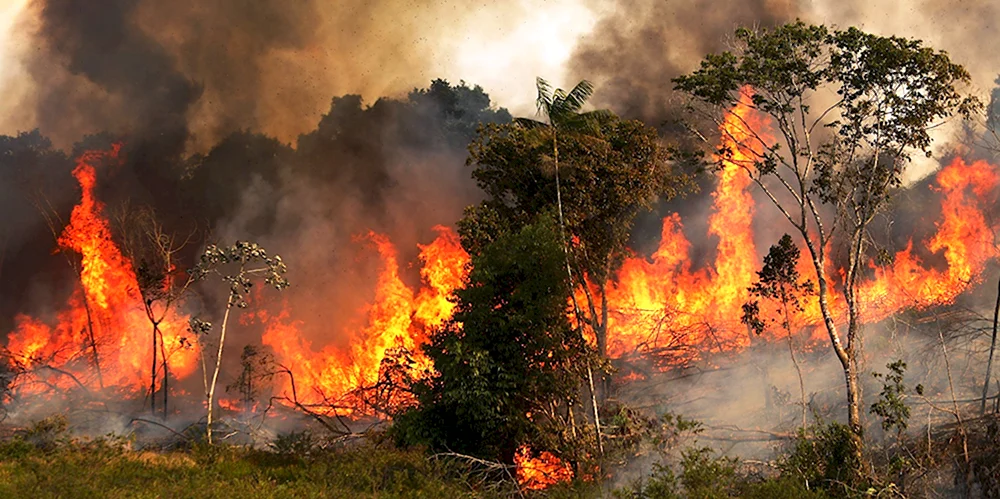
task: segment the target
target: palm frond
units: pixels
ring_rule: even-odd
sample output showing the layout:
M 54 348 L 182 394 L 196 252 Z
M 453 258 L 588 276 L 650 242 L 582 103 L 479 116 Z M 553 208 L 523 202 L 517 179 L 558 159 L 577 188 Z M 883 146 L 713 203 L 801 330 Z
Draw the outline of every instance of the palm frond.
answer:
M 592 95 L 594 90 L 593 84 L 587 80 L 582 80 L 567 94 L 565 96 L 563 100 L 567 111 L 575 113 L 580 111 Z
M 549 126 L 547 123 L 529 118 L 515 118 L 514 121 L 517 125 L 528 130 L 532 130 L 541 128 L 545 128 Z
M 538 114 L 548 116 L 553 104 L 552 86 L 546 79 L 540 77 L 536 77 L 536 86 L 537 90 L 536 107 Z

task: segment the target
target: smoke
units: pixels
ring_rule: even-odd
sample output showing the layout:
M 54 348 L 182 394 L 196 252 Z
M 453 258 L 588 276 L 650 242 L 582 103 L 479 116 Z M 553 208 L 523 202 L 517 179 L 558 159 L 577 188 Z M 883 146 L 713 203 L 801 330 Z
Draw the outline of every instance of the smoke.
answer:
M 29 0 L 0 12 L 0 36 L 8 30 L 0 55 L 7 63 L 0 87 L 20 97 L 4 104 L 1 128 L 7 132 L 38 127 L 60 147 L 68 147 L 84 134 L 102 131 L 133 134 L 148 128 L 152 134 L 185 129 L 191 134 L 182 137 L 187 152 L 204 152 L 229 133 L 248 128 L 289 143 L 310 130 L 325 111 L 332 95 L 360 94 L 370 101 L 382 96 L 400 96 L 435 77 L 481 82 L 495 94 L 530 105 L 535 74 L 559 75 L 576 37 L 593 24 L 592 10 L 578 7 L 575 0 L 499 2 L 492 1 L 460 10 L 445 2 L 307 0 L 300 2 L 225 0 L 198 1 L 126 0 Z
M 705 54 L 725 50 L 727 41 L 738 26 L 768 26 L 794 19 L 800 11 L 792 2 L 785 0 L 766 0 L 717 2 L 685 1 L 620 0 L 596 26 L 592 32 L 580 40 L 568 68 L 575 79 L 587 78 L 595 83 L 598 90 L 594 99 L 594 105 L 611 108 L 626 117 L 641 119 L 653 125 L 661 125 L 664 121 L 676 116 L 676 105 L 673 100 L 671 79 L 694 69 Z
M 371 295 L 379 265 L 362 236 L 369 230 L 388 234 L 399 250 L 404 276 L 414 284 L 416 245 L 430 241 L 432 225 L 453 223 L 479 195 L 463 162 L 477 122 L 510 120 L 482 90 L 436 82 L 424 91 L 406 92 L 439 76 L 483 83 L 491 96 L 525 115 L 531 107 L 534 75 L 545 76 L 565 87 L 584 77 L 598 84 L 593 104 L 671 131 L 670 121 L 679 114 L 670 79 L 694 69 L 707 52 L 725 50 L 734 29 L 741 25 L 769 26 L 796 19 L 846 26 L 857 25 L 877 33 L 922 38 L 969 67 L 980 89 L 989 88 L 1000 67 L 1000 54 L 980 48 L 993 32 L 1000 8 L 989 1 L 900 3 L 773 0 L 710 2 L 690 0 L 616 0 L 611 7 L 593 2 L 488 2 L 470 11 L 445 2 L 307 0 L 299 2 L 223 0 L 32 0 L 11 26 L 0 83 L 9 98 L 0 104 L 4 129 L 36 128 L 66 150 L 90 134 L 111 133 L 86 140 L 97 145 L 124 137 L 126 165 L 100 173 L 110 207 L 127 198 L 149 199 L 172 228 L 197 226 L 216 242 L 252 239 L 288 262 L 292 286 L 277 299 L 289 302 L 306 338 L 318 348 L 347 344 Z M 50 270 L 64 264 L 51 256 L 52 240 L 34 206 L 23 197 L 21 172 L 38 169 L 57 210 L 67 211 L 76 193 L 68 159 L 35 134 L 2 142 L 0 161 L 0 206 L 7 215 L 0 224 L 0 297 L 0 331 L 8 331 L 15 313 L 63 302 L 52 290 L 64 290 L 68 272 Z M 777 344 L 732 359 L 725 370 L 658 384 L 633 386 L 656 411 L 666 408 L 722 426 L 776 428 L 773 394 L 790 394 L 778 421 L 790 429 L 796 420 L 797 378 L 784 345 Z M 821 342 L 814 353 L 805 355 L 807 393 L 824 415 L 841 414 L 842 373 Z M 916 357 L 935 348 L 930 326 L 910 333 L 907 341 L 893 343 L 894 329 L 871 327 L 872 353 L 866 367 L 881 371 L 887 359 Z M 712 197 L 705 195 L 683 200 L 682 218 L 697 243 L 708 247 L 705 225 Z M 764 202 L 759 204 L 758 249 L 765 249 L 783 231 Z M 910 372 L 915 380 L 933 380 L 939 394 L 942 369 L 938 358 Z M 925 199 L 916 196 L 899 225 L 917 227 Z M 639 227 L 656 233 L 664 212 Z M 226 347 L 232 352 L 257 339 L 249 335 Z M 231 353 L 224 373 L 238 373 L 236 353 Z M 938 167 L 934 161 L 918 168 L 914 180 Z M 209 316 L 220 309 L 208 299 L 200 313 Z M 713 261 L 707 248 L 695 260 Z
M 597 23 L 593 31 L 581 38 L 567 67 L 574 80 L 586 78 L 596 82 L 598 89 L 594 104 L 669 130 L 680 115 L 680 102 L 674 94 L 671 79 L 695 69 L 706 53 L 724 51 L 738 26 L 767 27 L 797 19 L 842 28 L 856 26 L 876 34 L 921 39 L 930 47 L 948 52 L 955 61 L 966 66 L 973 78 L 973 92 L 988 101 L 988 93 L 1000 68 L 1000 54 L 984 48 L 982 42 L 994 35 L 1000 14 L 1000 6 L 989 0 L 962 2 L 947 0 L 927 0 L 903 3 L 890 1 L 856 1 L 755 0 L 751 2 L 707 2 L 692 0 L 660 2 L 649 0 L 620 0 Z M 935 130 L 933 151 L 937 159 L 953 151 L 953 142 L 962 131 L 961 124 L 956 120 Z M 906 171 L 905 182 L 911 185 L 939 168 L 938 160 L 915 155 L 914 164 Z

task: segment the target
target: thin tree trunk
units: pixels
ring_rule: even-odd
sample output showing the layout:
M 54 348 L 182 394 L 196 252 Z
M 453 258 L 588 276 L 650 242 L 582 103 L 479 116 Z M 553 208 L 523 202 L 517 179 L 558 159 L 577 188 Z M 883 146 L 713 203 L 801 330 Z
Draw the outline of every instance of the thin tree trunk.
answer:
M 164 421 L 168 418 L 168 397 L 169 391 L 168 386 L 169 372 L 164 340 L 163 338 L 162 331 L 160 331 L 160 341 L 159 341 L 161 352 L 161 358 L 163 370 L 163 378 L 162 387 L 163 397 L 162 412 Z
M 997 342 L 998 332 L 998 320 L 1000 320 L 1000 279 L 998 279 L 998 289 L 993 321 L 991 345 L 990 347 L 983 388 L 981 406 L 981 414 L 985 414 L 990 381 L 992 376 L 992 366 Z
M 557 200 L 557 206 L 561 236 L 563 244 L 566 267 L 570 285 L 570 292 L 574 293 L 571 265 L 569 259 L 569 247 L 566 235 L 561 196 L 561 188 L 559 171 L 557 135 L 554 126 L 552 130 L 553 136 L 553 146 Z M 599 452 L 602 456 L 604 452 L 600 427 L 600 423 L 598 405 L 593 380 L 592 369 L 588 362 L 588 377 L 595 420 L 595 428 Z M 596 331 L 598 338 L 600 344 L 600 331 Z M 583 285 L 586 286 L 586 281 L 583 279 Z
M 228 302 L 221 329 L 219 344 L 216 362 L 208 392 L 207 425 L 206 435 L 208 443 L 212 445 L 212 429 L 214 401 L 215 390 L 221 366 L 224 345 L 228 320 L 232 307 L 232 297 Z
M 965 465 L 963 470 L 965 477 L 965 493 L 969 494 L 972 488 L 972 475 L 970 463 L 970 456 L 968 448 L 968 435 L 961 414 L 955 392 L 953 378 L 947 349 L 942 330 L 939 328 L 939 338 L 945 363 L 946 371 L 952 403 L 953 414 L 956 420 L 960 437 L 962 442 L 963 456 Z
M 93 360 L 100 387 L 102 390 L 104 389 L 103 378 L 99 360 L 99 356 L 96 344 L 96 340 L 93 328 L 93 321 L 89 302 L 86 296 L 86 292 L 84 291 L 83 302 L 87 318 L 87 331 L 91 345 Z
M 152 354 L 150 390 L 151 414 L 155 416 L 156 410 L 156 383 L 157 361 L 157 333 L 158 328 L 156 322 L 153 323 L 152 338 Z
M 807 407 L 804 386 L 804 379 L 800 365 L 795 354 L 792 336 L 792 329 L 790 316 L 788 308 L 788 298 L 786 293 L 782 292 L 783 310 L 785 317 L 785 328 L 787 335 L 788 344 L 790 356 L 797 373 L 800 390 L 800 400 L 802 421 L 801 423 L 803 429 L 807 426 Z
M 598 447 L 600 453 L 603 457 L 604 452 L 600 427 L 600 423 L 597 399 L 595 394 L 592 371 L 591 367 L 588 362 L 588 376 L 595 421 L 595 428 Z

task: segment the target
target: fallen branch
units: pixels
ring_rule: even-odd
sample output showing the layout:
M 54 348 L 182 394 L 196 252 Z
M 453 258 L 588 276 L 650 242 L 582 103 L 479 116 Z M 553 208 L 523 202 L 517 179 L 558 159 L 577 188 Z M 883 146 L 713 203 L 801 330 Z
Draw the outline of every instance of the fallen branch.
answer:
M 158 426 L 165 429 L 169 431 L 175 435 L 182 438 L 187 442 L 191 442 L 189 438 L 181 433 L 161 423 L 154 421 L 142 418 L 132 418 L 128 424 L 129 426 L 137 422 L 141 422 Z

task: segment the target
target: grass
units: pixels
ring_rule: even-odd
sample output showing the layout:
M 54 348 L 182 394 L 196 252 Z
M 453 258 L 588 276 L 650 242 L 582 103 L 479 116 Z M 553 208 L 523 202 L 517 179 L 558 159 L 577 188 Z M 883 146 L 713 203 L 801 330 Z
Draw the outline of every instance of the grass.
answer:
M 347 450 L 320 452 L 308 458 L 237 447 L 197 447 L 188 451 L 157 452 L 129 450 L 124 446 L 101 441 L 65 443 L 54 448 L 44 449 L 20 439 L 0 444 L 0 497 L 97 497 L 117 498 L 190 497 L 194 498 L 235 497 L 396 497 L 429 498 L 482 496 L 473 491 L 461 475 L 445 463 L 430 461 L 420 451 L 406 451 L 365 446 Z

